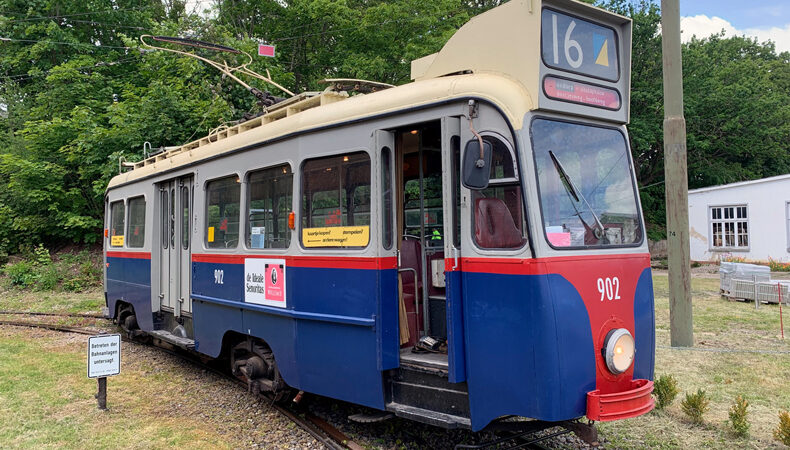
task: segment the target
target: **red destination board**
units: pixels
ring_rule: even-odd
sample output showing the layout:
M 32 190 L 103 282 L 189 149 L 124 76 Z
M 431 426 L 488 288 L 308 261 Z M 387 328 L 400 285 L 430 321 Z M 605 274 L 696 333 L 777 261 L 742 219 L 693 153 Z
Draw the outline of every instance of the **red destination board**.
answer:
M 619 109 L 621 105 L 620 93 L 614 89 L 605 88 L 585 83 L 548 76 L 544 80 L 544 91 L 547 97 L 558 100 L 572 102 L 597 107 L 615 110 Z
M 275 55 L 275 46 L 271 45 L 260 44 L 258 48 L 258 54 L 259 56 L 263 56 L 274 57 Z

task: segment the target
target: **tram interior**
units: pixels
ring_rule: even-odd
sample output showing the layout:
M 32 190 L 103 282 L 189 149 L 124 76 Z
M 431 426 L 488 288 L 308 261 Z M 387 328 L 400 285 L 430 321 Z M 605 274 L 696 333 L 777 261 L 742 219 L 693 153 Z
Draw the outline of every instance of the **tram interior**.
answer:
M 396 131 L 396 175 L 398 193 L 397 200 L 400 261 L 401 359 L 422 365 L 447 366 L 446 300 L 444 274 L 444 227 L 442 177 L 441 128 L 439 122 L 432 122 Z

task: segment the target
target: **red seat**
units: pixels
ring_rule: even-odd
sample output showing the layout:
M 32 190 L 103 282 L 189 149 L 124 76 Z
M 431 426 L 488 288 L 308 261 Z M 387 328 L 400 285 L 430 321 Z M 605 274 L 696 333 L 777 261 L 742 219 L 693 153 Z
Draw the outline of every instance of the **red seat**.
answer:
M 482 247 L 487 248 L 517 248 L 522 246 L 525 240 L 515 223 L 510 211 L 504 202 L 497 198 L 479 198 L 476 200 L 475 219 L 475 235 L 477 243 Z

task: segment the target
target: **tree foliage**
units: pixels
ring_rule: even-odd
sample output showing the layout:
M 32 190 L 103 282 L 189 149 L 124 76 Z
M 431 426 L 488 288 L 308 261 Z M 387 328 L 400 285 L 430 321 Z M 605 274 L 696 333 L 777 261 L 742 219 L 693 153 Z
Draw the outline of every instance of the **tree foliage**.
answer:
M 409 82 L 410 61 L 439 50 L 446 40 L 471 17 L 499 4 L 501 0 L 395 0 L 203 0 L 199 5 L 211 14 L 195 14 L 184 0 L 0 0 L 0 137 L 0 251 L 14 251 L 22 245 L 44 243 L 50 246 L 68 242 L 93 242 L 100 239 L 105 186 L 118 169 L 118 158 L 140 159 L 144 141 L 155 147 L 183 144 L 255 108 L 255 99 L 248 92 L 201 62 L 162 52 L 144 52 L 138 38 L 142 33 L 189 37 L 231 46 L 253 53 L 259 41 L 277 45 L 276 58 L 254 58 L 251 69 L 266 73 L 293 91 L 322 89 L 321 79 L 336 77 L 362 78 L 398 84 Z M 689 182 L 691 188 L 787 173 L 790 163 L 787 148 L 790 136 L 790 54 L 776 54 L 773 46 L 742 38 L 713 37 L 684 45 L 685 94 L 689 157 Z M 630 137 L 643 205 L 653 238 L 661 235 L 664 224 L 661 37 L 658 4 L 649 1 L 610 0 L 601 5 L 634 19 Z M 274 87 L 251 81 L 256 87 L 281 95 Z

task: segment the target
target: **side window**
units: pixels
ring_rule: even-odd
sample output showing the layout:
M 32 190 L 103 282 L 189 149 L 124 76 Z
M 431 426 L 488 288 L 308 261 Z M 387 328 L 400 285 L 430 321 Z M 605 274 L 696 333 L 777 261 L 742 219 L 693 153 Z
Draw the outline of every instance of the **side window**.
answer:
M 128 199 L 129 217 L 127 234 L 128 238 L 128 247 L 135 248 L 140 248 L 144 246 L 145 230 L 145 215 L 146 203 L 143 196 Z
M 191 232 L 190 221 L 191 217 L 190 212 L 191 200 L 190 187 L 186 186 L 181 186 L 181 235 L 182 247 L 185 251 L 189 249 L 190 241 L 190 230 Z
M 117 201 L 112 203 L 111 202 L 110 211 L 111 220 L 110 239 L 110 245 L 113 247 L 124 247 L 124 232 L 125 210 L 123 201 Z
M 206 212 L 206 244 L 208 248 L 234 248 L 238 246 L 239 232 L 240 204 L 240 180 L 236 175 L 208 182 L 206 186 L 207 205 Z
M 309 160 L 304 163 L 302 169 L 301 235 L 303 247 L 338 247 L 347 248 L 367 246 L 369 241 L 370 225 L 371 182 L 370 159 L 367 153 L 359 152 L 346 155 Z
M 389 147 L 383 147 L 381 151 L 382 189 L 382 244 L 385 249 L 391 249 L 393 242 L 393 190 L 391 170 L 392 170 L 391 151 Z
M 248 178 L 248 186 L 249 192 L 247 208 L 248 224 L 246 241 L 249 248 L 289 248 L 291 235 L 288 225 L 288 216 L 292 208 L 293 176 L 290 165 L 286 165 L 265 169 L 251 173 Z
M 168 199 L 169 197 L 168 190 L 165 189 L 160 192 L 161 202 L 161 226 L 162 248 L 167 249 L 169 245 L 169 214 Z
M 525 218 L 523 212 L 522 192 L 518 180 L 515 162 L 508 146 L 498 138 L 491 136 L 484 136 L 484 140 L 492 144 L 492 164 L 489 185 L 486 189 L 472 192 L 472 197 L 474 208 L 474 213 L 472 217 L 475 241 L 480 248 L 503 249 L 520 248 L 526 243 L 525 234 Z

